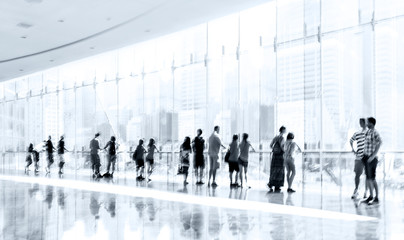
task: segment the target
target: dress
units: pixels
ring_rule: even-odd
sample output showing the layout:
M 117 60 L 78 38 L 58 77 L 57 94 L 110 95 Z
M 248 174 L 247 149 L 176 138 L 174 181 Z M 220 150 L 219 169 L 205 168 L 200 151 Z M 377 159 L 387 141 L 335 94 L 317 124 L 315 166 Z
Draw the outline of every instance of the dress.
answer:
M 284 186 L 284 180 L 285 176 L 284 167 L 284 153 L 282 149 L 281 153 L 276 153 L 273 151 L 272 159 L 271 164 L 270 173 L 269 186 L 278 188 Z M 273 143 L 274 141 L 274 147 L 277 143 L 278 144 L 282 147 L 283 136 L 278 136 L 274 138 Z

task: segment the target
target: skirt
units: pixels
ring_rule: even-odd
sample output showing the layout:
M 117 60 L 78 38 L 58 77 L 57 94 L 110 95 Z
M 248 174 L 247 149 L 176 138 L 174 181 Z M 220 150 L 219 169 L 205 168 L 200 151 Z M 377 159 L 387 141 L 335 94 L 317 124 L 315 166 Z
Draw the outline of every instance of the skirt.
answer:
M 284 161 L 283 154 L 273 154 L 272 160 L 271 162 L 270 175 L 269 184 L 271 187 L 273 186 L 277 188 L 280 187 L 284 186 L 284 180 L 285 176 L 284 167 Z

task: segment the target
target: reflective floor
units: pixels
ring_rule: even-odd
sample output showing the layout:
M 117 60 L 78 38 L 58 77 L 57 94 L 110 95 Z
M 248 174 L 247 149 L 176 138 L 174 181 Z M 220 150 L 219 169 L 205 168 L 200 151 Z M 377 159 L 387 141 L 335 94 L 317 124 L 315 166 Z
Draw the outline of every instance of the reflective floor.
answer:
M 113 180 L 103 179 L 94 182 L 87 176 L 80 177 L 67 175 L 62 178 L 55 174 L 50 176 L 38 175 L 15 172 L 0 174 L 0 228 L 0 239 L 188 239 L 404 239 L 404 191 L 383 189 L 379 206 L 369 206 L 350 199 L 350 192 L 343 190 L 323 189 L 319 186 L 298 186 L 296 193 L 269 193 L 264 189 L 232 189 L 223 184 L 216 188 L 209 188 L 205 185 L 197 187 L 191 183 L 187 187 L 175 182 L 169 183 L 165 181 L 137 182 L 132 178 L 117 177 Z

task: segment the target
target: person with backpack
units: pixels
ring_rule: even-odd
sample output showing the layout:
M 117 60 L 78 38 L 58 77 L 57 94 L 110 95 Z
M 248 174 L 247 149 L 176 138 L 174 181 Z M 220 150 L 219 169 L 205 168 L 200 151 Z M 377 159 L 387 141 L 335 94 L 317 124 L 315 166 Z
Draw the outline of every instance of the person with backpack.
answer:
M 194 164 L 195 175 L 197 180 L 196 185 L 200 185 L 205 183 L 202 181 L 203 175 L 203 171 L 205 167 L 204 151 L 205 147 L 205 141 L 201 135 L 202 135 L 202 130 L 198 128 L 197 132 L 197 136 L 193 139 L 192 143 L 192 147 L 194 154 Z M 199 181 L 198 179 L 199 176 Z
M 155 151 L 160 152 L 155 144 L 155 140 L 152 138 L 150 138 L 149 143 L 147 146 L 147 152 L 146 161 L 147 165 L 148 181 L 149 182 L 151 181 L 150 177 L 154 169 L 154 153 Z
M 273 192 L 274 191 L 271 187 L 275 187 L 275 192 L 280 192 L 280 187 L 283 187 L 284 183 L 285 174 L 284 169 L 284 138 L 283 136 L 286 132 L 286 127 L 282 126 L 281 126 L 279 130 L 279 135 L 275 136 L 272 141 L 270 145 L 272 149 L 272 158 L 270 168 L 270 174 L 269 181 L 267 185 L 269 188 L 269 192 Z
M 57 150 L 59 158 L 59 174 L 63 174 L 63 167 L 65 163 L 64 156 L 65 151 L 69 151 L 65 148 L 64 136 L 62 135 L 60 138 L 60 139 L 57 146 Z
M 141 139 L 140 138 L 139 143 L 133 155 L 133 159 L 136 163 L 136 173 L 137 177 L 136 180 L 141 181 L 142 181 L 146 178 L 143 177 L 144 169 L 144 153 L 146 153 L 147 152 L 143 145 L 145 140 Z
M 54 163 L 53 152 L 53 151 L 57 149 L 54 147 L 52 142 L 51 140 L 51 136 L 49 136 L 47 141 L 46 142 L 46 147 L 47 157 L 48 163 L 46 168 L 45 168 L 47 173 L 49 174 L 50 172 L 50 168 L 53 163 Z
M 238 140 L 239 138 L 237 134 L 234 134 L 232 140 L 232 142 L 229 147 L 229 153 L 230 153 L 228 157 L 229 175 L 230 183 L 230 188 L 235 187 L 239 187 L 238 181 L 239 167 L 238 163 L 239 153 L 240 153 Z M 233 174 L 234 170 L 236 172 L 235 177 L 235 181 L 233 184 Z
M 244 173 L 245 183 L 247 183 L 247 171 L 248 167 L 249 151 L 250 147 L 255 153 L 255 149 L 252 146 L 250 142 L 248 140 L 249 135 L 247 133 L 243 133 L 243 138 L 240 144 L 239 145 L 240 151 L 240 155 L 238 160 L 239 168 L 239 175 L 240 179 L 241 187 L 243 187 L 243 171 L 244 169 Z
M 38 173 L 39 171 L 40 151 L 41 153 L 44 149 L 46 142 L 46 140 L 44 140 L 44 141 L 36 145 L 33 149 L 33 159 L 35 167 L 35 173 Z
M 114 172 L 115 168 L 116 158 L 116 140 L 115 136 L 111 136 L 111 139 L 107 143 L 103 149 L 106 150 L 108 147 L 107 156 L 107 172 L 103 175 L 106 177 L 113 177 Z M 112 171 L 110 174 L 111 164 L 112 166 Z

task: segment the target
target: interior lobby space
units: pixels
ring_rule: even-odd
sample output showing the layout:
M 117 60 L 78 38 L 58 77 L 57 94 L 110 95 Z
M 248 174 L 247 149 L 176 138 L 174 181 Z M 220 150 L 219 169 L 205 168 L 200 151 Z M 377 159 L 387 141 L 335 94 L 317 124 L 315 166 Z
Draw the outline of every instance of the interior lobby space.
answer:
M 404 56 L 404 1 L 400 0 L 116 0 L 1 0 L 0 6 L 0 168 L 0 240 L 17 239 L 260 239 L 287 240 L 310 239 L 404 239 L 404 106 L 404 63 L 399 56 Z

